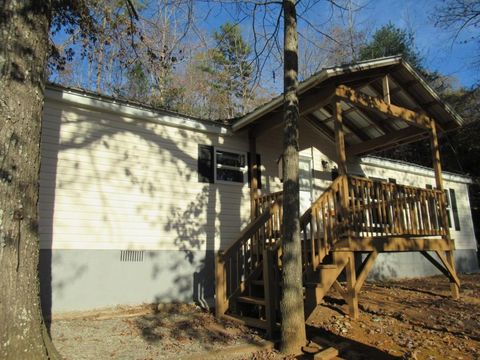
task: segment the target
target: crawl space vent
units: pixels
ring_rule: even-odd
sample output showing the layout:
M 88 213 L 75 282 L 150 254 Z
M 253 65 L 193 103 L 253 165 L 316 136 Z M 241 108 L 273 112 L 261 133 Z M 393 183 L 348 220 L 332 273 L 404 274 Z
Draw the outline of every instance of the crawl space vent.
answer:
M 121 262 L 143 262 L 144 260 L 144 251 L 138 250 L 121 250 L 120 259 Z

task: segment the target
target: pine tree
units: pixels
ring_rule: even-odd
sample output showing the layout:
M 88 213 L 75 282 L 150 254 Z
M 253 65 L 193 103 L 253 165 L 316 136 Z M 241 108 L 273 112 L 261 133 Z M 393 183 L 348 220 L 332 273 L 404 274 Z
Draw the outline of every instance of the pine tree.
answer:
M 223 104 L 227 109 L 226 116 L 230 118 L 243 113 L 252 99 L 250 88 L 253 72 L 253 67 L 249 59 L 251 52 L 251 48 L 242 37 L 240 27 L 227 22 L 221 26 L 219 32 L 214 32 L 213 37 L 215 44 L 215 48 L 211 49 L 209 53 L 210 60 L 201 68 L 204 72 L 209 73 L 212 77 L 210 84 L 215 93 L 217 98 L 223 99 Z

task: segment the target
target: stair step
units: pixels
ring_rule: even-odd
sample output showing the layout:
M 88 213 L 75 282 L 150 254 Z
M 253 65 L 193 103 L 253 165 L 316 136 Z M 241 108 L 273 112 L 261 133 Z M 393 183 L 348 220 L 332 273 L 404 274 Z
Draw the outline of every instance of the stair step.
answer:
M 252 285 L 262 286 L 263 288 L 264 284 L 264 281 L 262 280 L 253 280 L 249 283 Z M 282 287 L 282 284 L 280 283 L 277 285 L 280 287 Z
M 221 316 L 224 318 L 224 319 L 239 323 L 243 325 L 262 329 L 267 329 L 267 323 L 265 320 L 249 317 L 242 316 L 233 314 L 225 314 Z
M 338 268 L 337 265 L 333 264 L 322 264 L 318 265 L 318 268 L 321 269 L 336 269 Z
M 249 296 L 239 296 L 238 298 L 237 296 L 237 301 L 247 303 L 256 305 L 260 305 L 265 306 L 265 300 L 266 299 L 257 297 Z
M 319 282 L 305 282 L 305 285 L 304 283 L 305 288 L 314 288 L 321 285 L 321 283 Z
M 250 283 L 253 285 L 264 286 L 264 281 L 262 280 L 252 280 Z

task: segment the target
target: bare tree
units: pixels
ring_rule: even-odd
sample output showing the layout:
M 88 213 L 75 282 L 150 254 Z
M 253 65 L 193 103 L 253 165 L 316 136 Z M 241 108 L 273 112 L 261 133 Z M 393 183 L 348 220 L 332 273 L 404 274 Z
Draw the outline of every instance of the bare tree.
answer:
M 447 0 L 435 8 L 435 12 L 432 16 L 435 26 L 445 29 L 453 31 L 453 42 L 457 41 L 462 34 L 470 29 L 477 29 L 480 25 L 480 0 Z M 478 43 L 480 40 L 478 36 L 469 36 L 462 42 L 474 41 Z M 480 65 L 480 58 L 478 53 L 473 63 L 474 66 L 479 67 Z
M 40 139 L 47 59 L 52 48 L 49 38 L 50 26 L 57 29 L 68 25 L 80 27 L 87 45 L 95 39 L 95 21 L 91 16 L 88 1 L 36 1 L 32 0 L 16 1 L 1 1 L 0 9 L 2 16 L 0 23 L 0 211 L 0 266 L 2 273 L 0 277 L 0 359 L 53 359 L 60 358 L 50 339 L 41 313 L 38 271 L 39 253 L 38 214 L 37 204 L 38 200 L 40 157 Z M 58 52 L 53 51 L 59 67 L 65 60 Z M 124 3 L 131 12 L 135 12 L 129 0 Z
M 286 354 L 296 354 L 301 352 L 301 347 L 306 345 L 306 335 L 303 296 L 299 209 L 299 132 L 298 128 L 299 116 L 299 105 L 297 92 L 298 88 L 298 41 L 296 8 L 294 0 L 283 0 L 284 22 L 284 146 L 283 150 L 284 172 L 283 192 L 284 196 L 283 231 L 283 270 L 282 274 L 283 290 L 280 307 L 282 320 L 281 327 L 281 351 Z

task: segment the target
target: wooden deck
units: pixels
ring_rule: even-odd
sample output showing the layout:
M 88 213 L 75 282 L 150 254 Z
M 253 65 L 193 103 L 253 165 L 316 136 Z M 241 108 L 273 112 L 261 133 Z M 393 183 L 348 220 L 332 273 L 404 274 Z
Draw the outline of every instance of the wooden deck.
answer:
M 302 256 L 303 276 L 307 317 L 333 286 L 345 299 L 354 318 L 358 316 L 358 294 L 379 253 L 417 251 L 421 253 L 450 279 L 455 286 L 460 286 L 454 268 L 447 255 L 454 249 L 453 242 L 449 237 L 445 203 L 442 190 L 423 189 L 352 176 L 343 175 L 337 178 L 301 217 Z M 281 228 L 282 224 L 282 192 L 256 198 L 255 202 L 256 216 L 229 248 L 216 256 L 216 314 L 264 329 L 271 335 L 278 322 L 282 264 Z M 355 264 L 355 253 L 366 253 L 367 257 L 362 264 Z M 346 273 L 347 285 L 345 289 L 337 280 L 342 272 Z M 437 258 L 433 257 L 430 252 L 436 252 Z
M 455 272 L 453 252 L 454 244 L 450 237 L 441 168 L 436 121 L 420 108 L 415 111 L 392 103 L 388 76 L 383 75 L 382 90 L 378 96 L 371 96 L 360 90 L 361 86 L 340 85 L 324 87 L 322 95 L 310 98 L 311 107 L 302 100 L 302 115 L 311 117 L 315 109 L 327 107 L 334 131 L 323 122 L 317 123 L 334 143 L 339 176 L 300 218 L 303 278 L 306 317 L 320 302 L 332 286 L 345 298 L 352 318 L 358 317 L 358 294 L 379 253 L 417 251 L 449 278 L 453 297 L 458 299 L 460 282 Z M 281 192 L 259 197 L 257 184 L 256 137 L 279 122 L 269 120 L 270 113 L 260 124 L 251 124 L 249 131 L 251 182 L 251 222 L 231 246 L 216 257 L 216 313 L 218 317 L 226 316 L 265 329 L 270 336 L 278 322 L 283 258 L 281 236 L 283 213 Z M 436 184 L 436 189 L 424 189 L 349 175 L 347 171 L 347 156 L 365 154 L 369 151 L 390 148 L 403 141 L 411 141 L 419 136 L 429 136 Z M 347 114 L 353 107 L 362 112 L 366 111 L 377 116 L 372 122 L 383 136 L 372 138 L 357 128 L 361 142 L 353 144 L 345 141 L 345 126 L 352 123 Z M 366 253 L 366 257 L 361 264 L 355 264 L 356 253 Z M 393 128 L 389 123 L 391 119 L 402 122 L 402 128 Z M 337 281 L 341 273 L 345 273 L 346 288 Z M 345 104 L 350 109 L 344 111 Z

